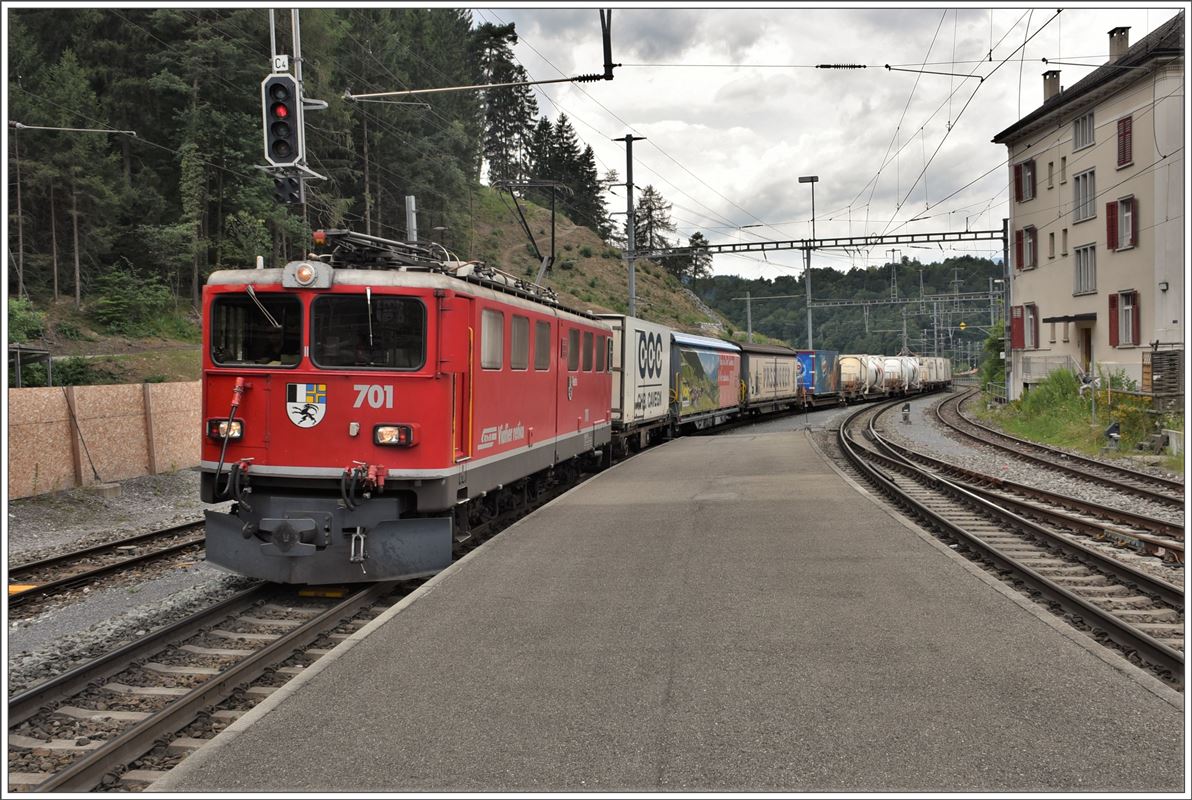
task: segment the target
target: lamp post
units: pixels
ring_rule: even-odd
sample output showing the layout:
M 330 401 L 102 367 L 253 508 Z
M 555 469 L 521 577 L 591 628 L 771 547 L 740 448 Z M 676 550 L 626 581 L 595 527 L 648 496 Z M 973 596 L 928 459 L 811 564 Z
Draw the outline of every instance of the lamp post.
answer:
M 811 247 L 804 248 L 805 262 L 805 278 L 807 314 L 807 328 L 808 350 L 813 349 L 812 319 L 810 275 L 811 263 Z M 818 176 L 799 176 L 798 183 L 811 183 L 812 212 L 811 216 L 812 230 L 812 239 L 814 243 L 815 237 L 814 184 L 819 181 Z

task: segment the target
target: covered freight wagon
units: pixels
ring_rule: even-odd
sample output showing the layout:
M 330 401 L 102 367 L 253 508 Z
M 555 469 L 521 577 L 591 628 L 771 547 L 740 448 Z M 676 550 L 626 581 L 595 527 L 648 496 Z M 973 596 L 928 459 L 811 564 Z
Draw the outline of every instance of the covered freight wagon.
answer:
M 800 392 L 807 400 L 821 404 L 838 399 L 841 391 L 838 351 L 816 350 L 797 350 L 801 370 L 800 379 Z
M 737 412 L 739 408 L 741 369 L 741 349 L 736 345 L 722 340 L 688 334 L 672 332 L 670 363 L 674 392 L 672 405 L 675 419 L 681 424 L 693 424 L 698 428 L 719 424 Z
M 772 411 L 795 402 L 800 390 L 797 381 L 799 366 L 795 351 L 785 347 L 753 344 L 740 345 L 742 356 L 742 374 L 744 382 L 744 405 L 751 411 L 757 413 Z

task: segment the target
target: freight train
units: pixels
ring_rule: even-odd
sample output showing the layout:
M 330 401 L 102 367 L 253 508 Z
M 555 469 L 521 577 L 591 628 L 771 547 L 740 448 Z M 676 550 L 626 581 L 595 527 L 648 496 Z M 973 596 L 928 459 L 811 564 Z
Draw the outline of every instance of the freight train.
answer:
M 318 584 L 392 580 L 430 575 L 449 565 L 455 544 L 468 538 L 473 527 L 611 460 L 657 441 L 751 415 L 924 391 L 951 384 L 947 360 L 838 354 L 732 342 L 686 333 L 630 316 L 590 313 L 562 306 L 551 291 L 481 263 L 450 260 L 445 252 L 346 231 L 319 231 L 314 240 L 331 252 L 271 269 L 216 271 L 203 289 L 202 501 L 234 500 L 229 511 L 206 511 L 206 560 L 241 574 L 282 583 Z

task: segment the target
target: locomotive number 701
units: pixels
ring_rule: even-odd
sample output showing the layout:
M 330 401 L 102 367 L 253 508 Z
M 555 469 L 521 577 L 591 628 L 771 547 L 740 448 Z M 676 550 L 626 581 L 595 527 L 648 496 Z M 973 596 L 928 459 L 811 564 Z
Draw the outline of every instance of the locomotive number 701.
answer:
M 393 385 L 371 385 L 357 384 L 353 386 L 357 393 L 353 408 L 361 408 L 366 400 L 369 406 L 375 409 L 384 408 L 393 408 Z

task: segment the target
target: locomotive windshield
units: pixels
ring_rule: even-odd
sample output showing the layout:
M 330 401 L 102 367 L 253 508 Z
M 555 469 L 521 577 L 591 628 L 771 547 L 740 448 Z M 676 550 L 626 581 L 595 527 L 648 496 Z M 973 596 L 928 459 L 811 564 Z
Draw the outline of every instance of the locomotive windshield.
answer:
M 211 353 L 214 363 L 223 366 L 255 365 L 296 366 L 300 361 L 303 306 L 295 296 L 264 293 L 249 294 L 227 294 L 217 297 L 213 303 L 211 325 Z
M 329 295 L 318 298 L 312 305 L 311 359 L 320 367 L 364 367 L 415 370 L 423 366 L 425 359 L 426 313 L 423 303 L 414 298 L 379 295 L 354 294 L 350 295 Z

